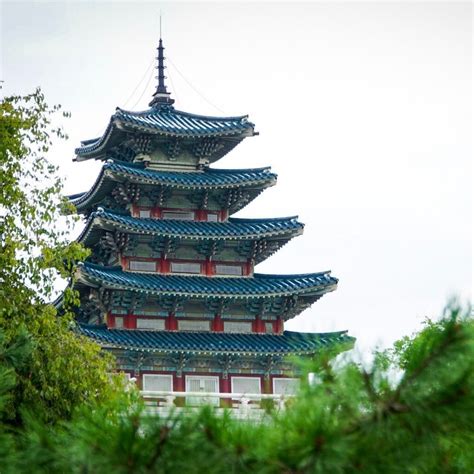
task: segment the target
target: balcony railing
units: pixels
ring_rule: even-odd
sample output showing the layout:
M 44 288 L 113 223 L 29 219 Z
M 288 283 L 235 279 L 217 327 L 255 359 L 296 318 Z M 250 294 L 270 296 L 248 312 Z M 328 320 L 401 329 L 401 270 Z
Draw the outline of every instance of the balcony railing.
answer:
M 147 412 L 151 414 L 157 414 L 165 416 L 172 411 L 178 413 L 185 411 L 195 411 L 205 405 L 213 406 L 217 412 L 222 412 L 226 409 L 233 417 L 241 419 L 261 419 L 270 408 L 279 411 L 284 411 L 287 401 L 295 395 L 244 393 L 197 392 L 163 391 L 140 391 L 141 394 L 145 401 L 147 408 Z

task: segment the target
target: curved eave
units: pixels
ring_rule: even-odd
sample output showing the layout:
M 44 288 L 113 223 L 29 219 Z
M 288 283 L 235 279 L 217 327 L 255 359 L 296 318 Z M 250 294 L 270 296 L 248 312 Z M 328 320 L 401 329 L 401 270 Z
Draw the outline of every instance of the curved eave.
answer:
M 78 325 L 78 332 L 94 340 L 106 348 L 156 353 L 176 353 L 183 352 L 195 354 L 218 355 L 231 354 L 261 356 L 267 356 L 312 355 L 322 349 L 336 345 L 342 345 L 345 350 L 353 346 L 354 338 L 347 335 L 347 331 L 328 333 L 302 333 L 286 331 L 281 335 L 249 334 L 212 333 L 198 332 L 172 332 L 162 331 L 120 330 L 108 329 L 102 326 L 96 326 Z
M 287 241 L 303 232 L 304 226 L 293 217 L 274 219 L 241 219 L 231 218 L 226 222 L 195 222 L 149 219 L 140 219 L 116 214 L 108 211 L 99 210 L 90 215 L 86 227 L 76 241 L 87 245 L 91 245 L 91 235 L 102 230 L 118 230 L 128 233 L 190 240 L 195 241 L 212 240 L 221 241 L 246 241 L 264 238 L 273 239 L 279 239 Z
M 99 159 L 104 157 L 104 153 L 110 144 L 114 144 L 119 141 L 123 132 L 141 132 L 158 136 L 185 138 L 205 138 L 216 137 L 227 138 L 232 141 L 222 155 L 226 153 L 246 137 L 255 135 L 254 125 L 247 120 L 247 116 L 231 117 L 211 117 L 192 114 L 168 108 L 157 108 L 142 112 L 131 112 L 117 108 L 116 112 L 111 118 L 103 135 L 97 139 L 83 141 L 81 147 L 76 148 L 76 162 L 94 158 Z M 220 154 L 213 159 L 221 158 Z
M 110 289 L 130 291 L 153 295 L 216 299 L 226 298 L 247 300 L 252 299 L 268 299 L 277 297 L 294 296 L 308 297 L 313 300 L 318 298 L 327 293 L 336 289 L 338 280 L 330 276 L 330 272 L 326 272 L 298 275 L 279 275 L 255 274 L 251 277 L 218 277 L 170 275 L 127 272 L 117 268 L 111 269 L 88 263 L 79 264 L 76 273 L 76 281 L 86 286 L 101 287 Z
M 110 192 L 114 183 L 125 181 L 145 185 L 155 185 L 165 186 L 171 189 L 192 191 L 203 190 L 216 191 L 230 189 L 246 189 L 252 191 L 252 200 L 265 189 L 276 184 L 276 174 L 270 172 L 268 168 L 262 168 L 243 170 L 218 170 L 212 169 L 201 172 L 192 173 L 186 172 L 162 172 L 131 165 L 112 162 L 104 165 L 91 189 L 86 192 L 69 196 L 71 203 L 77 208 L 78 212 L 82 212 L 98 202 Z M 203 176 L 201 184 L 198 179 L 185 179 L 189 175 Z M 205 179 L 206 172 L 210 174 L 213 179 Z M 235 212 L 241 208 L 237 207 L 231 211 Z M 234 174 L 235 178 L 231 179 Z

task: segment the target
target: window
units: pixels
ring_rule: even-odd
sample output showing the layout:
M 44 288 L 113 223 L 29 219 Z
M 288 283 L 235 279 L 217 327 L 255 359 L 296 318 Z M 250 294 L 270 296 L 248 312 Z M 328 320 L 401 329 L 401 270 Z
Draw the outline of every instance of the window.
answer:
M 150 218 L 151 216 L 151 210 L 149 209 L 140 209 L 139 212 L 139 218 Z
M 137 318 L 137 329 L 161 330 L 165 330 L 165 320 L 163 319 L 157 319 Z
M 210 321 L 204 320 L 179 320 L 178 324 L 179 326 L 179 330 L 188 331 L 210 331 Z
M 117 329 L 123 329 L 124 327 L 124 318 L 122 317 L 117 317 L 116 315 L 115 320 L 115 326 L 113 326 Z
M 224 275 L 228 275 L 241 276 L 243 272 L 242 271 L 242 266 L 240 265 L 230 265 L 216 264 L 215 268 L 216 274 Z
M 152 261 L 151 261 L 130 260 L 129 263 L 129 269 L 134 271 L 147 272 L 156 272 L 156 262 Z
M 201 272 L 201 265 L 200 263 L 188 262 L 171 262 L 171 272 L 174 273 L 185 273 L 200 274 Z
M 231 389 L 232 393 L 243 394 L 261 394 L 261 383 L 260 378 L 254 377 L 231 377 Z
M 273 323 L 269 322 L 265 322 L 265 332 L 270 334 L 274 332 L 274 328 Z
M 252 331 L 252 323 L 248 322 L 244 322 L 224 321 L 224 332 L 233 333 L 251 333 Z
M 273 378 L 273 393 L 276 394 L 292 395 L 296 393 L 299 387 L 299 383 L 300 383 L 299 379 L 293 378 Z
M 216 213 L 208 213 L 207 216 L 207 221 L 210 222 L 218 222 L 218 214 Z
M 143 391 L 173 391 L 173 380 L 172 375 L 167 375 L 143 374 Z
M 186 391 L 191 392 L 196 392 L 215 393 L 219 392 L 219 378 L 215 376 L 185 376 Z M 215 397 L 186 397 L 186 404 L 195 406 L 198 405 L 204 405 L 219 406 L 219 398 Z
M 175 220 L 182 220 L 191 221 L 195 219 L 195 215 L 193 211 L 163 211 L 162 216 L 163 219 L 170 220 L 168 219 Z

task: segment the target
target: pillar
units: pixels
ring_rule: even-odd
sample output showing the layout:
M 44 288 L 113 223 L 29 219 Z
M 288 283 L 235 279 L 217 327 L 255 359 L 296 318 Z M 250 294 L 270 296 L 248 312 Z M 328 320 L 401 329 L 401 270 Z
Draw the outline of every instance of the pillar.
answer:
M 221 315 L 217 314 L 214 316 L 214 320 L 212 322 L 211 330 L 214 332 L 223 332 L 224 330 L 224 324 Z
M 168 316 L 165 322 L 165 329 L 169 331 L 174 331 L 178 330 L 178 322 L 174 312 L 169 312 Z

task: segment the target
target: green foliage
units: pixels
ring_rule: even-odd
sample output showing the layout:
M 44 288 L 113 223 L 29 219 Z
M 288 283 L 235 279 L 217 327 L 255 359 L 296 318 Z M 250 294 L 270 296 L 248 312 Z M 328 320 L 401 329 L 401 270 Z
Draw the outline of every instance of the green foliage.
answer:
M 378 473 L 473 473 L 474 463 L 474 321 L 459 306 L 451 305 L 444 318 L 437 322 L 429 322 L 421 333 L 397 342 L 394 349 L 376 354 L 370 371 L 353 362 L 331 363 L 332 354 L 322 354 L 310 367 L 316 374 L 317 383 L 304 383 L 300 393 L 283 413 L 271 415 L 262 423 L 236 421 L 228 415 L 218 415 L 208 406 L 196 414 L 172 414 L 165 418 L 146 416 L 142 405 L 133 399 L 89 408 L 77 410 L 72 420 L 49 429 L 31 419 L 13 451 L 4 459 L 11 472 L 64 473 L 210 473 Z
M 57 274 L 72 279 L 75 262 L 85 258 L 87 251 L 76 243 L 68 244 L 68 236 L 74 217 L 62 217 L 69 205 L 61 195 L 62 185 L 56 174 L 57 169 L 45 158 L 54 140 L 66 138 L 62 128 L 53 126 L 54 117 L 60 112 L 60 106 L 48 107 L 41 90 L 29 95 L 4 98 L 0 104 L 0 224 L 0 329 L 4 342 L 8 344 L 16 339 L 21 332 L 27 332 L 31 342 L 30 362 L 16 368 L 14 388 L 7 402 L 8 408 L 2 416 L 12 425 L 21 423 L 22 410 L 26 407 L 35 411 L 36 416 L 46 421 L 53 421 L 69 417 L 78 404 L 90 404 L 109 398 L 115 389 L 107 373 L 112 369 L 112 360 L 101 354 L 98 346 L 72 333 L 72 315 L 67 313 L 59 319 L 53 306 L 46 302 L 52 298 Z M 65 298 L 66 307 L 76 299 L 75 293 L 68 288 Z

